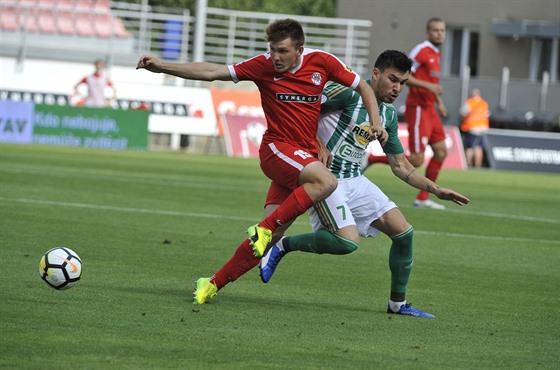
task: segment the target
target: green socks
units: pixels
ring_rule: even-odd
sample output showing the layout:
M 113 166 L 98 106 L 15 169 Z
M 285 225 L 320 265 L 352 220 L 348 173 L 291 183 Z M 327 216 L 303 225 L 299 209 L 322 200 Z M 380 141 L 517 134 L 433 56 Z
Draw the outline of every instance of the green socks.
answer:
M 286 252 L 289 252 L 297 250 L 299 251 L 320 254 L 330 254 L 341 255 L 350 253 L 356 250 L 358 246 L 356 243 L 325 230 L 320 230 L 313 233 L 300 234 L 286 237 L 283 241 L 284 248 Z
M 391 299 L 399 301 L 404 301 L 404 295 L 405 295 L 413 263 L 413 228 L 411 225 L 407 230 L 397 235 L 391 237 L 392 243 L 389 255 L 389 265 L 391 273 Z

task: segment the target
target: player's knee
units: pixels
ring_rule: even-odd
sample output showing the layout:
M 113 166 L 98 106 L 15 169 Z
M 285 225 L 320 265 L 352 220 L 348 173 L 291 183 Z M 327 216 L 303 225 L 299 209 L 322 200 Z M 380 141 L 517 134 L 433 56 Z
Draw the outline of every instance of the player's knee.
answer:
M 356 226 L 354 225 L 350 225 L 341 228 L 335 231 L 333 231 L 335 235 L 344 239 L 352 242 L 356 244 L 357 245 L 359 245 L 360 241 L 360 236 Z
M 333 193 L 336 189 L 338 185 L 338 181 L 336 179 L 333 175 L 329 173 L 329 175 L 324 177 L 320 183 L 319 182 L 321 196 L 320 199 L 321 200 L 325 199 Z
M 437 151 L 434 151 L 434 158 L 435 158 L 440 161 L 444 161 L 447 156 L 447 151 L 445 148 Z
M 352 240 L 347 239 L 343 237 L 336 235 L 337 243 L 337 249 L 339 252 L 339 254 L 348 254 L 353 252 L 358 249 L 359 244 Z
M 326 194 L 327 192 L 329 196 L 331 194 L 336 190 L 336 189 L 338 185 L 338 182 L 336 178 L 332 175 L 325 180 L 324 189 Z

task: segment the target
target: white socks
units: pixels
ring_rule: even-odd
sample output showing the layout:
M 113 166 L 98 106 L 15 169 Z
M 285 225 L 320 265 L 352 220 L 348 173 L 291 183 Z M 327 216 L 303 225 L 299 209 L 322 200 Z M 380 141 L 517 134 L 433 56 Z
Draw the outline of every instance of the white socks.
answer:
M 402 306 L 406 304 L 406 300 L 402 302 L 395 302 L 391 300 L 389 300 L 389 308 L 394 312 L 398 312 Z

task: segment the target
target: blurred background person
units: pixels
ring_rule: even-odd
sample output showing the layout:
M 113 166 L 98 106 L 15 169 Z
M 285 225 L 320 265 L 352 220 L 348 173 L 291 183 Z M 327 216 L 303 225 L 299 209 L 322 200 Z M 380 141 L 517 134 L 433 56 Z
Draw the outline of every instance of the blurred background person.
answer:
M 489 118 L 490 114 L 487 102 L 481 96 L 480 89 L 472 88 L 470 96 L 461 107 L 460 113 L 463 121 L 460 128 L 464 135 L 465 154 L 467 162 L 470 167 L 480 168 L 483 165 L 484 153 L 483 134 L 489 129 Z
M 110 105 L 110 102 L 116 98 L 116 90 L 111 80 L 104 74 L 105 64 L 104 60 L 96 60 L 94 63 L 95 70 L 93 74 L 83 77 L 74 87 L 74 96 L 80 96 L 79 91 L 79 87 L 83 84 L 87 86 L 87 95 L 85 99 L 83 99 L 83 103 L 78 103 L 75 105 L 84 105 L 90 107 L 106 107 Z M 108 100 L 105 96 L 105 91 L 107 87 L 112 91 L 112 95 Z
M 441 67 L 440 62 L 440 46 L 444 43 L 446 32 L 446 24 L 441 18 L 432 18 L 427 22 L 426 31 L 426 40 L 416 45 L 411 51 L 409 57 L 413 60 L 412 73 L 408 81 L 409 91 L 406 100 L 405 120 L 408 125 L 409 137 L 410 163 L 416 167 L 423 166 L 426 146 L 430 145 L 433 151 L 433 155 L 426 167 L 425 176 L 432 181 L 436 181 L 447 154 L 444 129 L 439 115 L 447 118 L 447 110 L 441 98 L 443 91 L 440 81 Z M 444 206 L 429 199 L 429 192 L 421 190 L 414 201 L 414 207 L 444 209 Z

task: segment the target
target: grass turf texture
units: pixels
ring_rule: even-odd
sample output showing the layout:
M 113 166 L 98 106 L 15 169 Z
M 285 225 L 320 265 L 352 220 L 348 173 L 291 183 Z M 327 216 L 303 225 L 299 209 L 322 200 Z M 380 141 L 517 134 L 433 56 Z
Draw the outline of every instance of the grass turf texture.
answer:
M 3 280 L 0 286 L 0 369 L 73 368 L 135 369 L 152 368 L 243 369 L 286 368 L 294 369 L 437 368 L 559 368 L 560 331 L 559 289 L 560 285 L 560 177 L 556 174 L 442 170 L 439 182 L 472 198 L 472 204 L 462 208 L 449 203 L 446 211 L 411 208 L 415 191 L 393 176 L 387 166 L 374 166 L 366 172 L 400 207 L 415 230 L 415 263 L 407 298 L 418 307 L 438 316 L 433 320 L 387 315 L 385 311 L 389 291 L 388 238 L 363 239 L 359 250 L 348 256 L 322 256 L 300 253 L 288 254 L 271 283 L 262 285 L 256 268 L 225 288 L 208 305 L 192 305 L 193 281 L 202 276 L 210 276 L 228 259 L 245 236 L 246 228 L 260 219 L 268 182 L 255 160 L 175 153 L 97 151 L 71 148 L 1 144 L 0 149 L 0 253 Z M 76 250 L 84 264 L 82 282 L 68 291 L 55 291 L 40 280 L 38 273 L 39 258 L 50 248 L 62 245 Z M 306 214 L 291 227 L 290 235 L 311 230 Z

